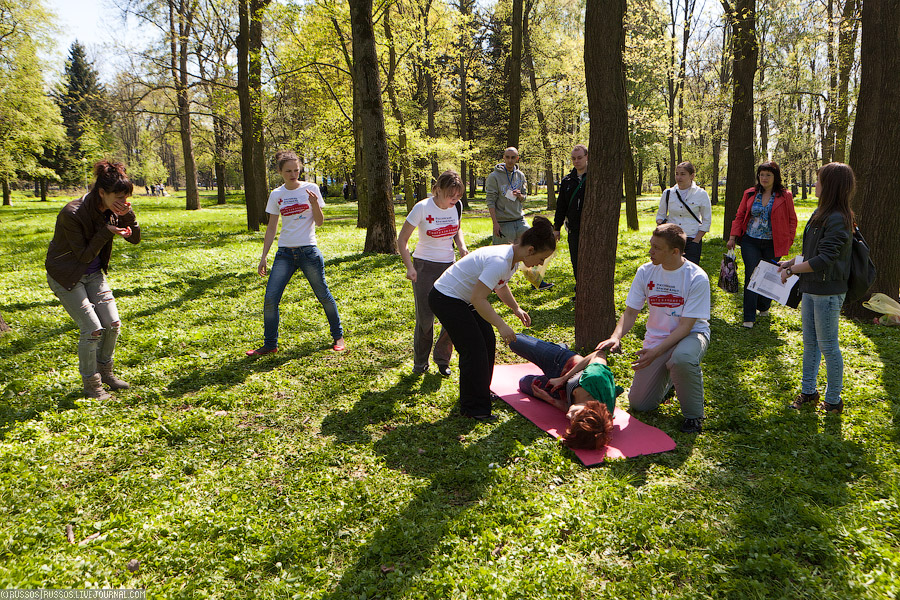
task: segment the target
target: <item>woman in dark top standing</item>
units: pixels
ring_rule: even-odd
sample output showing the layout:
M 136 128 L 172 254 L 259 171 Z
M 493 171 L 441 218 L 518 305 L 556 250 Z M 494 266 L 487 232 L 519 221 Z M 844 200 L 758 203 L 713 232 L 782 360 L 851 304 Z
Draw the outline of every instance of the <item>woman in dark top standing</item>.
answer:
M 847 291 L 852 249 L 852 232 L 854 217 L 850 204 L 855 188 L 855 176 L 850 166 L 842 163 L 830 163 L 819 169 L 816 187 L 818 205 L 804 229 L 802 262 L 797 263 L 797 258 L 779 263 L 782 281 L 794 274 L 799 274 L 798 289 L 802 294 L 801 307 L 803 342 L 802 390 L 791 404 L 791 408 L 800 409 L 804 404 L 817 402 L 820 397 L 816 384 L 821 358 L 825 358 L 827 383 L 824 399 L 820 407 L 827 412 L 838 414 L 842 412 L 843 363 L 838 337 L 839 314 Z
M 78 348 L 79 370 L 83 380 L 85 397 L 105 399 L 110 396 L 102 387 L 103 382 L 113 390 L 129 388 L 129 384 L 113 375 L 113 356 L 120 328 L 120 322 L 115 300 L 104 273 L 108 270 L 113 240 L 117 235 L 136 245 L 140 240 L 140 229 L 128 200 L 134 189 L 122 163 L 102 161 L 94 166 L 95 184 L 86 195 L 67 204 L 58 215 L 53 238 L 49 246 L 45 263 L 48 274 L 48 284 L 80 329 L 80 338 Z

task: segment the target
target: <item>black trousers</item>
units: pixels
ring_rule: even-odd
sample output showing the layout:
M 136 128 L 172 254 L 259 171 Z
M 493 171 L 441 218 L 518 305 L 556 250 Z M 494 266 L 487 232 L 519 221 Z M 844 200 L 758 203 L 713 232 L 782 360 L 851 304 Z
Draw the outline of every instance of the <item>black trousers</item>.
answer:
M 694 242 L 692 237 L 687 238 L 684 256 L 687 260 L 699 265 L 702 251 L 702 240 L 698 243 Z
M 496 339 L 493 326 L 477 313 L 476 309 L 470 303 L 446 295 L 433 288 L 429 294 L 429 304 L 434 314 L 448 333 L 459 356 L 460 410 L 464 416 L 479 416 L 491 414 L 490 390 L 496 350 Z
M 580 229 L 571 229 L 567 232 L 568 234 L 569 252 L 573 270 L 573 275 L 577 282 L 577 274 L 578 253 L 580 237 Z

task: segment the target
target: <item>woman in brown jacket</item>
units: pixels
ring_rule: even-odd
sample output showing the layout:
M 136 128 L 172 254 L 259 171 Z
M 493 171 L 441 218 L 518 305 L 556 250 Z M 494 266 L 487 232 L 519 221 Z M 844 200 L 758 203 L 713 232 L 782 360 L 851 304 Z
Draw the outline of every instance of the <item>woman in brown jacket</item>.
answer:
M 104 273 L 108 270 L 113 240 L 117 235 L 134 244 L 140 242 L 140 229 L 128 200 L 134 188 L 121 163 L 102 161 L 94 166 L 95 184 L 86 195 L 67 204 L 58 215 L 53 238 L 49 246 L 45 263 L 48 274 L 48 284 L 80 329 L 80 338 L 78 348 L 79 370 L 83 380 L 85 397 L 105 399 L 110 395 L 101 387 L 104 382 L 113 390 L 128 388 L 129 384 L 113 375 L 113 355 L 120 328 L 120 322 L 115 300 Z

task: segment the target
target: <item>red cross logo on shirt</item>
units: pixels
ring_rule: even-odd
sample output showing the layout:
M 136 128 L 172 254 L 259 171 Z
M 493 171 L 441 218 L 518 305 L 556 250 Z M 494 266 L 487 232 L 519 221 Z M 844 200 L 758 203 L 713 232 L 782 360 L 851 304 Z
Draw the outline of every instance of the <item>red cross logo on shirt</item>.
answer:
M 655 284 L 651 280 L 648 284 L 648 289 L 653 290 L 655 286 Z
M 429 224 L 434 222 L 435 219 L 429 214 L 425 219 Z

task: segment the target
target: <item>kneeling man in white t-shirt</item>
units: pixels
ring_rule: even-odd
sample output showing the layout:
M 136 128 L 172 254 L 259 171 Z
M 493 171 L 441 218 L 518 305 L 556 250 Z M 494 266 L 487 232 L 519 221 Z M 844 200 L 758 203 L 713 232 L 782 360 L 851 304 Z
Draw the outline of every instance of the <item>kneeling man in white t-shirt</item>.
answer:
M 596 349 L 619 352 L 621 338 L 630 331 L 645 303 L 649 307 L 643 346 L 632 365 L 635 375 L 629 393 L 629 402 L 632 410 L 645 411 L 657 409 L 672 384 L 680 404 L 684 420 L 680 430 L 686 433 L 700 433 L 704 416 L 703 376 L 700 363 L 708 347 L 710 336 L 710 286 L 708 276 L 702 268 L 683 257 L 686 240 L 685 232 L 678 225 L 667 223 L 656 227 L 650 241 L 650 261 L 638 268 L 626 300 L 626 308 L 610 338 L 600 343 Z

